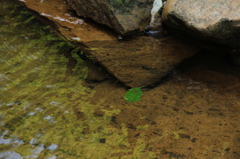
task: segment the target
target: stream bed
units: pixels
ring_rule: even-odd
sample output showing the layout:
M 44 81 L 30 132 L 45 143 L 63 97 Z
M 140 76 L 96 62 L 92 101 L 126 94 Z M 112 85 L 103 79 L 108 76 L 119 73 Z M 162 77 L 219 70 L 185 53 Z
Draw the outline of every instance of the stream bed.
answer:
M 205 50 L 184 61 L 180 66 L 173 71 L 173 75 L 164 82 L 153 88 L 143 88 L 143 94 L 140 101 L 132 103 L 127 102 L 124 98 L 127 88 L 115 79 L 108 79 L 101 82 L 90 82 L 86 80 L 89 70 L 87 63 L 77 56 L 78 49 L 64 41 L 49 31 L 47 26 L 35 19 L 33 15 L 20 5 L 6 0 L 0 0 L 0 140 L 0 158 L 7 159 L 46 159 L 154 159 L 240 159 L 240 151 L 240 67 L 230 64 L 225 53 L 212 52 Z

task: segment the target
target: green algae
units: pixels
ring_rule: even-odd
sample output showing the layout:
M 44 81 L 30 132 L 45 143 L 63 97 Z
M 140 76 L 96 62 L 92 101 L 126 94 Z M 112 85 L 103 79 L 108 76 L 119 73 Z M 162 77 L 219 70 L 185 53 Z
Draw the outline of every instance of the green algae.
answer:
M 103 48 L 87 48 L 87 50 L 94 51 L 102 49 Z
M 48 26 L 44 26 L 38 21 L 26 10 L 20 6 L 12 2 L 0 1 L 1 15 L 4 25 L 0 25 L 0 39 L 5 42 L 0 45 L 0 82 L 0 92 L 1 96 L 0 107 L 0 133 L 3 140 L 8 142 L 0 145 L 0 156 L 6 152 L 13 152 L 23 157 L 32 158 L 47 158 L 55 156 L 58 158 L 78 159 L 119 158 L 116 154 L 128 154 L 121 158 L 138 158 L 144 155 L 151 156 L 155 156 L 150 152 L 139 152 L 144 150 L 144 135 L 138 138 L 139 145 L 134 149 L 130 148 L 130 144 L 128 140 L 128 130 L 125 124 L 121 123 L 118 127 L 112 125 L 112 116 L 121 113 L 121 110 L 114 106 L 110 106 L 110 109 L 105 109 L 101 104 L 107 99 L 99 99 L 98 104 L 90 104 L 87 99 L 94 96 L 95 91 L 83 86 L 84 80 L 87 77 L 88 69 L 85 62 L 78 56 L 79 49 L 67 43 L 47 30 Z M 100 117 L 94 115 L 96 109 L 100 109 L 104 114 Z M 53 144 L 58 145 L 54 149 L 48 148 Z
M 173 132 L 174 136 L 174 139 L 178 140 L 180 138 L 179 133 L 180 132 Z
M 110 3 L 115 6 L 122 6 L 123 5 L 123 1 L 121 0 L 111 0 Z

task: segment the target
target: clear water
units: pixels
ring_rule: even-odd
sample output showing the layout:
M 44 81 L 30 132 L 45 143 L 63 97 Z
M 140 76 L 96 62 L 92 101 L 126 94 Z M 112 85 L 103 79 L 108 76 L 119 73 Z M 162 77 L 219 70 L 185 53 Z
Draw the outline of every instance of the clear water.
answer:
M 91 96 L 94 92 L 83 86 L 82 84 L 87 74 L 88 69 L 84 61 L 76 56 L 77 50 L 47 30 L 47 27 L 38 22 L 27 10 L 14 3 L 1 1 L 0 5 L 1 11 L 0 39 L 1 43 L 0 50 L 0 97 L 0 104 L 1 114 L 0 126 L 1 132 L 0 145 L 1 149 L 0 158 L 29 158 L 36 158 L 41 154 L 46 157 L 55 158 L 54 153 L 61 153 L 72 156 L 78 156 L 85 149 L 76 152 L 71 149 L 80 141 L 89 140 L 84 138 L 82 131 L 85 127 L 86 121 L 75 122 L 78 118 L 73 114 L 78 112 L 83 114 L 90 111 L 96 106 L 85 102 L 83 98 Z M 85 118 L 92 121 L 92 126 L 96 125 L 93 118 L 90 115 Z M 74 63 L 73 67 L 68 66 Z M 52 153 L 55 149 L 56 152 Z
M 86 83 L 84 79 L 86 78 L 89 70 L 86 63 L 76 55 L 77 50 L 72 45 L 68 44 L 50 32 L 27 11 L 18 5 L 8 0 L 0 0 L 0 158 L 7 159 L 37 158 L 42 159 L 119 159 L 221 159 L 240 159 L 240 100 L 239 67 L 231 65 L 225 61 L 225 56 L 213 54 L 209 56 L 209 52 L 196 56 L 183 66 L 182 73 L 178 74 L 164 83 L 150 90 L 144 90 L 141 101 L 133 103 L 126 102 L 123 97 L 127 91 L 125 87 L 112 80 L 107 80 L 100 83 Z

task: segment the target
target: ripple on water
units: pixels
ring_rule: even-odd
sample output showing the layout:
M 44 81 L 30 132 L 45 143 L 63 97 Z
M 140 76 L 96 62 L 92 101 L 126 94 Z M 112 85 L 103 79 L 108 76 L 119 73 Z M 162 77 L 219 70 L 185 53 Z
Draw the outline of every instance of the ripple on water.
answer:
M 2 132 L 0 139 L 1 150 L 0 153 L 0 158 L 38 158 L 43 151 L 53 151 L 59 147 L 57 143 L 52 142 L 48 139 L 52 138 L 57 141 L 62 135 L 56 135 L 59 133 L 64 133 L 56 123 L 61 122 L 66 123 L 61 126 L 68 125 L 62 118 L 66 118 L 63 114 L 68 114 L 72 116 L 72 110 L 70 105 L 74 106 L 74 98 L 71 100 L 72 92 L 76 93 L 76 97 L 80 98 L 86 94 L 86 88 L 81 85 L 87 74 L 87 68 L 83 60 L 77 59 L 76 69 L 71 70 L 71 74 L 66 72 L 70 70 L 67 66 L 70 61 L 65 55 L 67 52 L 71 53 L 71 46 L 49 32 L 45 31 L 39 22 L 36 22 L 34 19 L 25 24 L 21 23 L 31 17 L 26 10 L 22 11 L 27 15 L 20 15 L 21 10 L 13 10 L 18 6 L 12 2 L 4 3 L 7 7 L 2 11 L 5 12 L 5 20 L 14 25 L 0 25 L 1 34 L 0 37 L 4 42 L 0 48 L 1 57 L 0 58 L 0 89 L 1 99 L 0 103 L 1 113 L 1 117 L 0 132 Z M 52 159 L 57 157 L 48 153 L 47 158 Z M 82 72 L 80 73 L 75 73 L 75 70 Z M 10 11 L 13 15 L 9 15 Z
M 17 10 L 18 6 L 10 1 L 6 1 L 5 5 L 10 5 L 3 10 L 5 21 L 12 25 L 0 25 L 0 38 L 5 42 L 0 48 L 0 60 L 0 92 L 1 96 L 0 107 L 1 111 L 0 130 L 1 137 L 0 152 L 0 158 L 43 158 L 54 159 L 58 156 L 65 158 L 80 158 L 83 156 L 86 158 L 99 158 L 100 155 L 103 158 L 109 158 L 112 153 L 129 151 L 123 149 L 117 145 L 128 145 L 126 125 L 122 124 L 119 129 L 114 127 L 110 126 L 112 114 L 117 114 L 121 111 L 113 106 L 111 111 L 106 111 L 106 115 L 100 117 L 93 114 L 96 109 L 102 108 L 97 104 L 91 104 L 86 100 L 95 94 L 95 91 L 83 86 L 83 80 L 87 75 L 88 69 L 83 61 L 75 55 L 77 51 L 60 39 L 44 29 L 42 25 L 31 17 L 31 15 L 24 9 Z M 70 59 L 64 55 L 71 54 L 77 62 L 73 67 L 69 68 L 68 65 L 72 64 Z M 73 22 L 75 19 L 68 19 Z M 102 102 L 104 99 L 98 99 Z

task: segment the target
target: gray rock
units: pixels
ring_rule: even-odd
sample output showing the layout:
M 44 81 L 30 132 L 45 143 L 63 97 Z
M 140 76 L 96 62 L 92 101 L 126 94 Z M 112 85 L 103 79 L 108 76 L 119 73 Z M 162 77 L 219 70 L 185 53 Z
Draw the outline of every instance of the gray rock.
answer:
M 164 8 L 162 17 L 164 21 L 172 33 L 181 36 L 200 40 L 205 43 L 216 46 L 221 46 L 227 48 L 240 48 L 240 1 L 236 0 L 168 0 Z
M 144 30 L 146 26 L 149 22 L 151 9 L 152 9 L 153 3 L 154 0 L 93 0 L 67 0 L 67 1 L 71 8 L 72 8 L 76 11 L 79 16 L 90 18 L 99 23 L 104 24 L 112 28 L 117 32 L 122 35 L 129 35 L 144 31 Z

